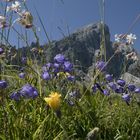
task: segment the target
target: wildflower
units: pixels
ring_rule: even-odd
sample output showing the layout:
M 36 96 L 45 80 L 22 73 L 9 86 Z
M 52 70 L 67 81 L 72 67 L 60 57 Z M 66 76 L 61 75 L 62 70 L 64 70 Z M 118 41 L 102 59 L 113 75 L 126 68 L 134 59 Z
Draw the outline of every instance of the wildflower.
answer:
M 66 99 L 66 101 L 70 106 L 74 106 L 75 105 L 73 101 L 69 99 Z
M 117 93 L 124 93 L 125 92 L 123 87 L 119 86 L 118 85 L 115 91 Z
M 57 68 L 53 69 L 52 71 L 56 76 L 58 72 L 59 74 L 59 69 Z
M 96 64 L 96 69 L 101 70 L 99 71 L 104 71 L 105 69 L 106 63 L 103 61 L 98 61 Z
M 77 90 L 73 90 L 75 91 L 70 92 L 66 95 L 65 100 L 70 106 L 74 106 L 75 105 L 75 101 L 81 97 L 80 92 Z
M 122 79 L 118 79 L 117 82 L 117 84 L 123 87 L 124 86 L 126 82 Z
M 108 74 L 107 75 L 106 73 L 105 78 L 108 82 L 111 82 L 113 79 L 112 75 Z
M 115 40 L 116 42 L 120 42 L 122 33 L 121 35 L 115 34 Z
M 12 100 L 19 101 L 21 96 L 19 92 L 15 92 L 11 94 L 10 97 Z
M 48 70 L 52 67 L 52 63 L 48 63 L 45 65 Z
M 139 60 L 137 55 L 136 54 L 135 52 L 134 55 L 130 58 L 134 61 L 138 61 Z
M 57 76 L 60 74 L 56 74 L 60 72 L 61 72 L 59 68 L 59 65 L 56 64 L 56 66 L 55 64 L 56 68 L 54 67 L 52 70 L 53 73 Z M 58 68 L 57 69 L 57 67 L 58 67 Z
M 68 94 L 69 97 L 72 98 L 80 98 L 80 94 L 78 90 L 75 90 L 69 93 Z
M 0 89 L 5 89 L 7 86 L 7 82 L 4 80 L 0 80 Z
M 15 3 L 11 3 L 13 4 L 11 6 L 7 6 L 7 7 L 6 11 L 9 12 L 10 11 L 19 12 L 21 7 L 21 3 L 19 1 L 15 1 Z
M 140 88 L 136 88 L 135 91 L 135 93 L 140 93 Z
M 130 102 L 130 95 L 128 94 L 124 94 L 122 97 L 123 100 L 127 102 Z
M 97 85 L 95 83 L 92 87 L 92 91 L 95 92 L 98 90 Z
M 67 62 L 64 62 L 64 70 L 68 72 L 72 71 L 73 66 L 69 61 L 65 61 Z
M 35 47 L 31 49 L 31 52 L 37 53 L 38 52 L 38 48 Z
M 54 63 L 53 66 L 55 68 L 59 68 L 61 66 L 57 63 Z
M 0 48 L 0 55 L 4 52 L 3 48 Z
M 44 73 L 43 71 L 42 78 L 42 79 L 47 80 L 49 80 L 51 78 L 49 73 L 46 71 Z
M 6 18 L 5 17 L 0 15 L 0 23 L 2 23 L 6 21 Z
M 31 52 L 40 54 L 44 52 L 42 48 L 39 48 L 35 47 L 30 50 Z
M 65 59 L 64 55 L 60 54 L 57 54 L 54 58 L 55 61 L 59 63 L 63 63 L 65 60 Z
M 6 23 L 6 18 L 5 17 L 0 15 L 0 28 L 4 28 L 8 26 Z
M 109 82 L 111 83 L 108 83 L 108 85 L 111 89 L 115 91 L 117 89 L 117 85 L 113 82 Z
M 26 57 L 22 57 L 21 61 L 23 64 L 27 63 L 27 58 Z
M 32 14 L 28 11 L 24 11 L 23 13 L 21 13 L 20 17 L 21 16 L 19 20 L 18 20 L 20 24 L 26 28 L 31 28 L 33 25 L 33 18 Z
M 19 76 L 22 80 L 25 76 L 25 72 L 24 74 L 23 72 L 19 74 Z
M 104 95 L 109 95 L 110 93 L 108 89 L 104 89 L 103 92 Z
M 122 45 L 126 44 L 126 39 L 127 35 L 125 34 L 118 34 L 120 35 L 116 34 L 115 35 L 115 39 L 116 43 L 120 44 L 118 45 Z
M 138 61 L 138 57 L 136 53 L 137 52 L 131 52 L 126 55 L 125 56 L 128 61 L 129 59 L 134 61 Z
M 59 110 L 60 106 L 61 98 L 60 100 L 61 95 L 59 93 L 55 92 L 50 92 L 52 93 L 48 96 L 50 97 L 45 97 L 44 99 L 47 104 L 55 111 Z
M 75 76 L 69 75 L 68 74 L 67 79 L 70 81 L 75 81 Z
M 130 34 L 127 35 L 127 34 L 122 35 L 124 34 L 117 35 L 116 33 L 115 37 L 115 41 L 117 42 L 114 43 L 115 51 L 116 49 L 115 53 L 123 52 L 121 53 L 124 54 L 126 56 L 127 60 L 130 59 L 134 59 L 132 60 L 137 61 L 138 59 L 137 55 L 133 52 L 132 44 L 133 46 L 134 42 L 135 38 L 136 40 L 136 35 Z
M 92 88 L 95 93 L 98 88 L 99 90 L 99 91 L 105 95 L 109 95 L 110 94 L 108 89 L 103 89 L 99 83 L 95 83 L 95 84 Z
M 100 91 L 101 92 L 103 93 L 103 90 L 100 84 L 99 83 L 95 83 L 97 87 Z
M 38 93 L 36 89 L 29 84 L 25 84 L 27 85 L 24 85 L 20 91 L 19 91 L 23 97 L 28 98 L 36 98 L 38 95 Z
M 126 38 L 126 39 L 128 43 L 133 45 L 134 44 L 134 40 L 136 40 L 136 35 L 131 33 L 132 34 L 127 35 Z
M 134 91 L 136 87 L 134 86 L 136 85 L 130 84 L 129 83 L 127 87 L 129 91 Z
M 21 67 L 20 70 L 22 73 L 24 71 L 24 67 Z

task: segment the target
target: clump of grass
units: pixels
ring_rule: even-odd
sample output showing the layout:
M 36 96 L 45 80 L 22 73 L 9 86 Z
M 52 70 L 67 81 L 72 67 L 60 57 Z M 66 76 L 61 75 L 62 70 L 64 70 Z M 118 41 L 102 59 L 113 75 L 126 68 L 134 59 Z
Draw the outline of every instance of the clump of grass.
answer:
M 140 139 L 140 133 L 139 129 L 140 116 L 139 105 L 137 102 L 137 94 L 140 94 L 140 88 L 132 84 L 134 83 L 127 83 L 122 79 L 116 79 L 110 74 L 106 73 L 106 67 L 113 57 L 120 52 L 120 45 L 124 45 L 126 47 L 133 44 L 134 36 L 117 36 L 118 41 L 116 43 L 118 48 L 112 57 L 106 61 L 106 58 L 101 57 L 96 64 L 95 73 L 92 81 L 87 88 L 81 81 L 77 81 L 74 65 L 62 54 L 57 54 L 52 62 L 46 62 L 42 57 L 44 52 L 40 47 L 39 41 L 33 21 L 33 17 L 27 8 L 25 1 L 22 2 L 22 6 L 26 9 L 23 13 L 19 3 L 15 3 L 15 7 L 11 7 L 11 2 L 6 0 L 5 12 L 8 7 L 9 12 L 14 11 L 19 17 L 16 21 L 20 23 L 23 28 L 32 29 L 37 41 L 37 46 L 28 51 L 27 55 L 25 56 L 7 46 L 10 30 L 14 29 L 21 39 L 29 46 L 28 42 L 27 33 L 25 36 L 19 33 L 13 26 L 16 22 L 12 22 L 12 16 L 10 19 L 10 25 L 5 19 L 7 12 L 2 16 L 0 22 L 2 30 L 1 42 L 5 42 L 7 43 L 0 48 L 0 99 L 0 139 L 4 140 L 28 139 L 54 140 L 63 139 L 89 139 L 110 140 L 114 139 L 117 140 L 121 139 L 134 140 Z M 104 20 L 104 15 L 101 19 L 102 32 L 101 51 L 106 52 L 104 51 L 105 47 Z M 37 12 L 40 21 L 46 34 L 47 39 L 49 39 L 42 22 L 41 18 Z M 5 28 L 8 28 L 7 38 L 4 36 Z M 17 63 L 13 62 L 14 58 Z M 51 47 L 51 40 L 50 43 L 50 47 Z M 106 56 L 105 52 L 104 56 Z

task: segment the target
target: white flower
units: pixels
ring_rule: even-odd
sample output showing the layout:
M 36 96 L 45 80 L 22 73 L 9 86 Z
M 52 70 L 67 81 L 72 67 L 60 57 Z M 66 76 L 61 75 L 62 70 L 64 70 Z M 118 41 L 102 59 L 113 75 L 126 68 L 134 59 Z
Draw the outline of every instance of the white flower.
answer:
M 120 35 L 116 34 L 115 35 L 115 41 L 119 43 L 126 41 L 125 40 L 125 34 L 118 34 Z
M 5 17 L 0 15 L 0 23 L 3 22 L 7 21 L 6 20 L 6 18 Z
M 134 61 L 138 61 L 138 57 L 136 53 L 137 52 L 130 52 L 132 53 L 128 53 L 127 55 L 125 55 L 127 60 L 129 60 L 129 59 Z
M 116 42 L 120 42 L 120 38 L 118 34 L 115 34 L 115 40 Z
M 136 35 L 131 33 L 132 34 L 127 35 L 126 37 L 127 43 L 134 45 L 132 44 L 134 44 L 134 40 L 136 40 Z
M 0 28 L 2 28 L 7 27 L 6 22 L 6 18 L 5 17 L 0 15 Z
M 8 6 L 7 5 L 6 12 L 8 12 L 12 9 L 10 8 L 12 7 Z
M 15 11 L 16 12 L 20 11 L 21 5 L 22 4 L 18 1 L 14 1 L 16 2 L 14 4 L 13 2 L 11 6 L 7 6 L 6 12 L 7 10 L 7 12 L 11 10 L 11 11 Z

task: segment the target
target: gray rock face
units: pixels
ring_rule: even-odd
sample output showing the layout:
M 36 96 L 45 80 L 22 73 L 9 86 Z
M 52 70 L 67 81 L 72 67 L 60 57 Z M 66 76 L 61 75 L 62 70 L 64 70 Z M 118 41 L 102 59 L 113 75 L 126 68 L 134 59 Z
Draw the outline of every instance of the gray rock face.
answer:
M 61 40 L 54 43 L 53 42 L 52 50 L 50 47 L 47 51 L 47 60 L 52 60 L 55 55 L 59 53 L 65 54 L 66 57 L 70 58 L 70 59 L 74 64 L 85 72 L 87 72 L 90 65 L 91 66 L 94 62 L 95 64 L 95 51 L 99 49 L 100 48 L 101 34 L 101 26 L 98 22 L 97 24 L 93 24 L 86 26 L 81 29 L 78 30 L 69 36 Z M 110 37 L 110 35 L 108 27 L 106 25 L 104 26 L 106 37 L 105 35 L 107 54 L 107 58 L 108 58 L 113 54 L 113 50 L 111 46 Z
M 139 56 L 139 60 L 136 62 L 130 65 L 128 69 L 128 72 L 134 75 L 135 76 L 140 78 L 140 58 Z
M 137 77 L 127 72 L 123 74 L 122 77 L 123 79 L 127 81 L 127 83 L 131 83 L 139 87 L 140 87 L 140 78 Z

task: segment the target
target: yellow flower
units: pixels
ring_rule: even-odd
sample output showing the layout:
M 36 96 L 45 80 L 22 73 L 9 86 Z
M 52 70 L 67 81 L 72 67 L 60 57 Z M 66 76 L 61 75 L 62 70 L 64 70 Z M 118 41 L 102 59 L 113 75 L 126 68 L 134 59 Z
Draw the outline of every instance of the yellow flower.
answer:
M 55 92 L 50 92 L 52 93 L 48 96 L 50 97 L 45 97 L 44 99 L 49 106 L 54 110 L 57 111 L 55 110 L 59 110 L 60 106 L 61 98 L 60 100 L 61 95 L 59 93 Z

